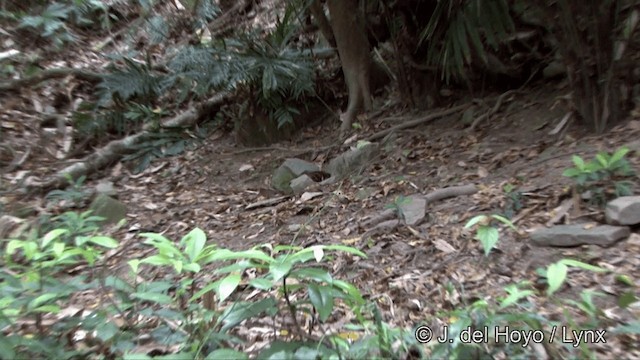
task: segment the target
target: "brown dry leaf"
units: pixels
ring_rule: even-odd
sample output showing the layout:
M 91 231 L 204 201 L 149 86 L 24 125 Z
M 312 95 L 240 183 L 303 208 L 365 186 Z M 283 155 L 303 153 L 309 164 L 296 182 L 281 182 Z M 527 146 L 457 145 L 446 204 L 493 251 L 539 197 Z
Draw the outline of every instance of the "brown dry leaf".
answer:
M 244 164 L 240 166 L 239 171 L 241 172 L 252 171 L 256 169 L 250 164 Z
M 301 202 L 305 202 L 310 200 L 316 197 L 323 195 L 323 192 L 306 192 L 302 194 L 300 200 Z
M 434 246 L 439 250 L 447 254 L 456 252 L 457 250 L 451 245 L 447 242 L 441 239 L 438 239 L 434 241 Z

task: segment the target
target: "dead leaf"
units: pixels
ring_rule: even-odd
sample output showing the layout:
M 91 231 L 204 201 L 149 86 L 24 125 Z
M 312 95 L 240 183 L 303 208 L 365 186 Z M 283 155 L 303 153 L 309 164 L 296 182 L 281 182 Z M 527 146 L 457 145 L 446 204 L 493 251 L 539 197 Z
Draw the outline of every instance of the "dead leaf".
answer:
M 484 178 L 488 176 L 488 171 L 485 167 L 481 166 L 478 167 L 478 171 L 477 173 L 479 178 Z
M 305 202 L 310 200 L 323 194 L 322 192 L 306 192 L 302 194 L 300 200 L 301 202 Z
M 355 238 L 345 239 L 340 241 L 345 245 L 352 245 L 356 243 L 361 240 L 361 237 L 353 237 Z
M 250 164 L 243 164 L 239 169 L 240 172 L 251 171 L 255 170 L 255 168 Z
M 456 252 L 457 250 L 451 245 L 447 242 L 443 240 L 439 239 L 438 239 L 434 241 L 434 246 L 439 250 L 447 254 Z

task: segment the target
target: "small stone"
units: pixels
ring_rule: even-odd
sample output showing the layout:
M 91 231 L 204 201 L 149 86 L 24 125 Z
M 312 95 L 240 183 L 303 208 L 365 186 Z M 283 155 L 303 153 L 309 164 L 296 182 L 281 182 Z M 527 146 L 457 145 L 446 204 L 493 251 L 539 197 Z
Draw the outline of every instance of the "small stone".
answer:
M 104 222 L 107 224 L 113 224 L 117 223 L 121 220 L 126 218 L 126 207 L 123 203 L 108 196 L 103 194 L 98 194 L 89 207 L 92 211 L 92 215 L 99 216 L 105 218 Z
M 419 195 L 413 195 L 404 199 L 399 206 L 401 214 L 403 215 L 404 220 L 407 225 L 418 225 L 425 218 L 426 210 L 426 199 Z
M 97 194 L 103 194 L 109 196 L 114 197 L 118 194 L 117 193 L 112 182 L 108 181 L 101 181 L 96 185 L 95 189 Z
M 563 225 L 540 229 L 531 234 L 531 238 L 534 244 L 541 246 L 568 247 L 572 247 L 591 244 L 606 247 L 614 244 L 621 239 L 626 238 L 630 235 L 630 229 L 627 227 L 623 227 L 606 225 L 596 226 L 590 228 L 583 224 L 576 225 Z
M 606 207 L 605 214 L 607 223 L 617 225 L 633 225 L 640 224 L 640 196 L 623 196 L 625 197 L 620 197 L 609 202 Z
M 294 179 L 290 181 L 290 186 L 292 190 L 295 194 L 299 194 L 305 191 L 307 188 L 316 183 L 306 174 Z

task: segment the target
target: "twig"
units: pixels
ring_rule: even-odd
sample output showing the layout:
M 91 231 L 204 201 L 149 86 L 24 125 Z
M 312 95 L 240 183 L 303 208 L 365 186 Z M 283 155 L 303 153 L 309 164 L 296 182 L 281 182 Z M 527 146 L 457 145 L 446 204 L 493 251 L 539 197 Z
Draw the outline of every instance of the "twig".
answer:
M 478 190 L 476 186 L 472 184 L 467 185 L 459 186 L 454 186 L 446 188 L 438 189 L 424 196 L 426 198 L 427 204 L 447 198 L 460 196 L 465 195 L 470 195 L 475 194 Z

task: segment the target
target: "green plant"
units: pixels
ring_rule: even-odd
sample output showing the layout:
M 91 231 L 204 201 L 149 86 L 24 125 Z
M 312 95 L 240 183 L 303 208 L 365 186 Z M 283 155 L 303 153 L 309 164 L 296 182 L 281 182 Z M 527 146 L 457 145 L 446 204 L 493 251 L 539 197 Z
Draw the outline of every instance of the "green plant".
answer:
M 329 251 L 341 251 L 364 257 L 363 253 L 355 249 L 339 245 L 320 245 L 307 248 L 280 246 L 273 248 L 270 255 L 256 248 L 237 252 L 206 244 L 206 236 L 202 230 L 196 228 L 184 237 L 177 245 L 161 235 L 150 233 L 142 234 L 146 244 L 155 248 L 158 253 L 141 259 L 130 260 L 129 264 L 134 273 L 138 273 L 142 266 L 171 267 L 175 275 L 160 282 L 152 283 L 153 292 L 148 284 L 139 284 L 131 296 L 177 310 L 187 311 L 183 330 L 192 337 L 185 344 L 201 344 L 194 347 L 185 346 L 183 355 L 197 356 L 204 351 L 222 349 L 221 338 L 229 338 L 229 331 L 244 321 L 264 313 L 273 316 L 281 312 L 288 313 L 294 321 L 291 334 L 304 334 L 296 319 L 302 314 L 314 317 L 320 323 L 326 322 L 332 313 L 338 299 L 349 306 L 359 318 L 364 301 L 359 291 L 352 285 L 332 277 L 326 269 L 307 264 L 314 260 L 319 263 L 327 259 Z M 220 306 L 229 301 L 241 284 L 264 294 L 262 300 L 252 302 L 233 300 L 222 312 L 204 309 L 198 301 L 213 302 L 214 296 Z M 204 276 L 203 267 L 214 263 L 220 263 L 212 273 L 220 279 L 202 286 L 199 277 Z M 282 346 L 293 354 L 309 344 L 303 341 L 292 349 L 279 343 L 271 344 L 280 351 Z M 255 277 L 242 280 L 246 272 L 254 273 Z M 196 314 L 207 314 L 207 321 Z M 285 302 L 280 302 L 274 294 L 278 294 Z M 168 295 L 168 290 L 173 287 L 173 295 Z M 185 342 L 179 338 L 177 344 Z M 264 353 L 275 350 L 271 348 Z M 328 346 L 324 351 L 330 351 Z
M 174 156 L 184 152 L 186 149 L 193 148 L 197 143 L 203 139 L 205 134 L 190 133 L 182 131 L 179 127 L 175 129 L 163 129 L 148 134 L 138 143 L 132 146 L 132 153 L 123 157 L 123 161 L 129 161 L 133 162 L 133 173 L 139 173 L 145 170 L 151 163 L 154 159 Z
M 411 198 L 409 198 L 405 197 L 401 195 L 395 197 L 393 203 L 392 203 L 385 205 L 386 210 L 387 209 L 393 209 L 396 213 L 399 219 L 404 219 L 404 215 L 402 211 L 402 206 L 407 204 L 411 202 Z
M 511 184 L 506 184 L 503 189 L 505 193 L 506 197 L 506 201 L 504 211 L 504 218 L 511 218 L 517 214 L 524 206 L 523 202 L 524 198 L 521 191 L 516 191 L 516 187 Z
M 485 215 L 479 215 L 474 217 L 467 222 L 464 227 L 469 229 L 475 225 L 478 225 L 476 232 L 476 237 L 481 243 L 484 249 L 485 256 L 488 256 L 499 240 L 499 233 L 497 228 L 491 225 L 492 221 L 496 220 L 506 225 L 515 231 L 516 229 L 512 222 L 508 219 L 502 216 L 494 214 L 489 216 Z
M 68 25 L 88 26 L 100 21 L 103 28 L 108 28 L 112 17 L 108 12 L 108 8 L 103 1 L 95 0 L 75 0 L 71 1 L 53 2 L 37 13 L 40 9 L 34 11 L 38 14 L 20 16 L 19 28 L 29 28 L 38 31 L 39 35 L 52 41 L 58 47 L 74 40 L 74 37 L 71 32 Z
M 603 205 L 609 200 L 614 197 L 624 196 L 632 194 L 632 182 L 627 179 L 634 175 L 634 171 L 625 157 L 630 149 L 623 147 L 611 154 L 604 152 L 599 152 L 592 161 L 586 162 L 579 156 L 575 155 L 572 158 L 575 167 L 564 170 L 563 175 L 574 180 L 576 192 L 581 193 L 587 191 L 591 192 L 591 202 L 599 205 Z
M 70 349 L 62 334 L 80 330 L 95 331 L 96 327 L 82 321 L 72 314 L 62 315 L 74 295 L 95 288 L 97 283 L 88 279 L 85 274 L 71 277 L 61 275 L 66 269 L 83 264 L 94 266 L 103 253 L 103 249 L 111 249 L 117 246 L 117 241 L 103 236 L 77 237 L 74 245 L 70 245 L 64 237 L 70 234 L 68 230 L 63 228 L 57 228 L 50 231 L 40 238 L 16 239 L 9 240 L 2 250 L 2 266 L 0 270 L 0 325 L 3 329 L 4 336 L 0 338 L 0 350 L 5 358 L 34 358 L 45 357 L 68 358 L 82 355 L 81 351 Z M 55 326 L 44 322 L 52 316 L 56 317 Z M 106 319 L 102 317 L 103 324 Z
M 86 176 L 81 176 L 75 181 L 70 174 L 63 174 L 70 186 L 64 190 L 51 190 L 45 197 L 45 199 L 56 201 L 61 207 L 67 208 L 80 207 L 85 205 L 85 201 L 89 198 L 90 193 L 83 188 L 84 181 L 86 180 Z
M 502 43 L 515 29 L 513 21 L 509 12 L 509 3 L 504 0 L 482 0 L 478 1 L 438 1 L 427 25 L 423 30 L 420 36 L 420 42 L 428 41 L 428 64 L 437 65 L 442 72 L 442 77 L 448 82 L 451 77 L 466 78 L 465 66 L 469 65 L 474 61 L 479 59 L 486 65 L 488 61 L 489 46 L 493 51 L 497 51 Z

